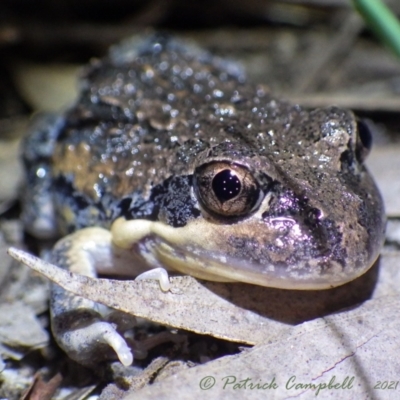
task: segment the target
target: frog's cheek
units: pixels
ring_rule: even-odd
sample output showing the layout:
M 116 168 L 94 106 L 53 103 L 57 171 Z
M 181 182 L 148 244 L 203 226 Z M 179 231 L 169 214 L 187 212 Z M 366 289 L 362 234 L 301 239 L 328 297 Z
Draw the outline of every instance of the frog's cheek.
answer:
M 292 263 L 265 261 L 261 262 L 254 259 L 251 254 L 240 256 L 235 255 L 234 246 L 228 239 L 232 234 L 232 226 L 211 224 L 203 219 L 193 220 L 183 227 L 175 228 L 162 223 L 144 220 L 135 220 L 127 221 L 122 218 L 115 221 L 111 229 L 113 241 L 116 246 L 123 248 L 141 248 L 136 245 L 146 241 L 146 251 L 150 251 L 155 259 L 166 268 L 201 279 L 223 282 L 240 282 L 285 289 L 306 290 L 327 289 L 341 285 L 355 279 L 367 271 L 378 255 L 368 257 L 368 262 L 361 266 L 345 265 L 331 260 L 327 261 L 323 259 L 309 259 Z M 268 245 L 269 233 L 265 234 L 261 240 L 253 233 L 257 231 L 257 225 L 236 225 L 235 232 L 237 237 L 247 237 L 251 232 L 254 237 L 259 240 L 258 245 Z M 269 234 L 272 242 L 273 234 Z

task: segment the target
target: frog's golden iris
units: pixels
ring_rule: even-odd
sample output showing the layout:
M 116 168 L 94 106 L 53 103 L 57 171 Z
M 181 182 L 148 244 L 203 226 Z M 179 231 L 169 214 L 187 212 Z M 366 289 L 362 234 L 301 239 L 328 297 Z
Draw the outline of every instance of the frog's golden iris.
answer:
M 246 216 L 258 207 L 263 196 L 258 182 L 249 169 L 244 166 L 226 161 L 206 163 L 196 169 L 194 175 L 194 189 L 200 203 L 205 210 L 214 216 L 231 217 L 235 218 Z

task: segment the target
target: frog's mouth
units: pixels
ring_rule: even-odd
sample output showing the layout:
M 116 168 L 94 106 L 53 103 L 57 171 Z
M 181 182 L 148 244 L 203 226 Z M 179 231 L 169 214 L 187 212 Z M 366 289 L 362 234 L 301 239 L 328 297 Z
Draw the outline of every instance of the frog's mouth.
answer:
M 217 252 L 213 253 L 189 246 L 185 248 L 172 245 L 162 238 L 152 237 L 153 252 L 162 265 L 169 269 L 201 279 L 218 282 L 239 282 L 253 284 L 261 286 L 295 290 L 317 290 L 334 288 L 354 280 L 367 270 L 357 270 L 350 274 L 344 271 L 343 267 L 337 263 L 330 263 L 329 272 L 325 272 L 316 264 L 312 270 L 306 265 L 287 266 L 263 265 L 246 260 L 237 259 Z
M 226 244 L 226 238 L 229 234 L 230 227 L 219 225 L 217 229 L 206 221 L 195 221 L 179 228 L 175 228 L 162 223 L 144 220 L 135 220 L 127 221 L 121 218 L 115 221 L 112 227 L 112 233 L 114 244 L 119 247 L 129 249 L 136 248 L 148 253 L 145 258 L 151 253 L 151 258 L 168 270 L 174 271 L 201 279 L 219 282 L 239 282 L 284 289 L 305 290 L 316 290 L 332 288 L 346 283 L 364 274 L 377 258 L 376 254 L 370 264 L 361 268 L 350 265 L 344 266 L 332 260 L 320 259 L 301 261 L 294 265 L 286 265 L 282 263 L 262 263 L 247 259 L 239 259 L 232 255 L 232 250 Z

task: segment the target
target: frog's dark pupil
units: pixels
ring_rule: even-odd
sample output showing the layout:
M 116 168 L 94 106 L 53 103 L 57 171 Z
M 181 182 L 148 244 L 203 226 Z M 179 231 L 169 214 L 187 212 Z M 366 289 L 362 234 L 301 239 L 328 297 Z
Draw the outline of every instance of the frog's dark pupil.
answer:
M 226 169 L 216 174 L 213 179 L 212 184 L 212 188 L 215 194 L 220 201 L 223 202 L 227 201 L 237 196 L 241 189 L 241 182 L 233 171 Z

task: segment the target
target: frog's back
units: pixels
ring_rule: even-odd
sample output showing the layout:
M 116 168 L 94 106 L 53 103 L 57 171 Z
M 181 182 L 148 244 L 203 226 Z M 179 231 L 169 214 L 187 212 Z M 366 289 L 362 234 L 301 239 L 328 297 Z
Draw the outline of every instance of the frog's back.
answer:
M 47 117 L 36 123 L 24 144 L 24 159 L 28 177 L 28 187 L 25 195 L 24 222 L 36 236 L 51 237 L 58 231 L 63 234 L 88 226 L 107 226 L 120 215 L 126 215 L 130 218 L 156 219 L 159 207 L 160 193 L 166 190 L 163 183 L 171 177 L 186 175 L 192 157 L 215 140 L 222 140 L 231 133 L 221 131 L 218 119 L 234 118 L 232 105 L 246 109 L 255 92 L 244 83 L 244 71 L 236 64 L 210 55 L 209 53 L 165 35 L 156 34 L 137 40 L 130 40 L 112 49 L 108 57 L 101 61 L 95 60 L 84 70 L 80 85 L 80 98 L 64 115 Z M 196 212 L 190 209 L 185 214 Z M 182 203 L 190 201 L 187 197 Z
M 215 78 L 229 82 L 230 90 L 243 79 L 243 72 L 235 64 L 222 61 L 195 47 L 187 46 L 165 35 L 152 35 L 144 39 L 129 41 L 111 50 L 107 59 L 92 62 L 85 70 L 81 79 L 80 96 L 76 103 L 63 115 L 50 115 L 38 119 L 32 126 L 31 133 L 24 142 L 23 155 L 27 176 L 27 184 L 24 193 L 24 218 L 26 227 L 37 237 L 53 237 L 87 226 L 109 226 L 111 221 L 129 211 L 131 217 L 155 219 L 157 212 L 157 194 L 162 191 L 162 183 L 173 174 L 177 149 L 182 142 L 190 138 L 193 127 L 193 116 L 188 118 L 191 106 L 196 107 L 197 97 L 204 97 L 213 90 L 207 86 L 209 78 L 216 74 Z

